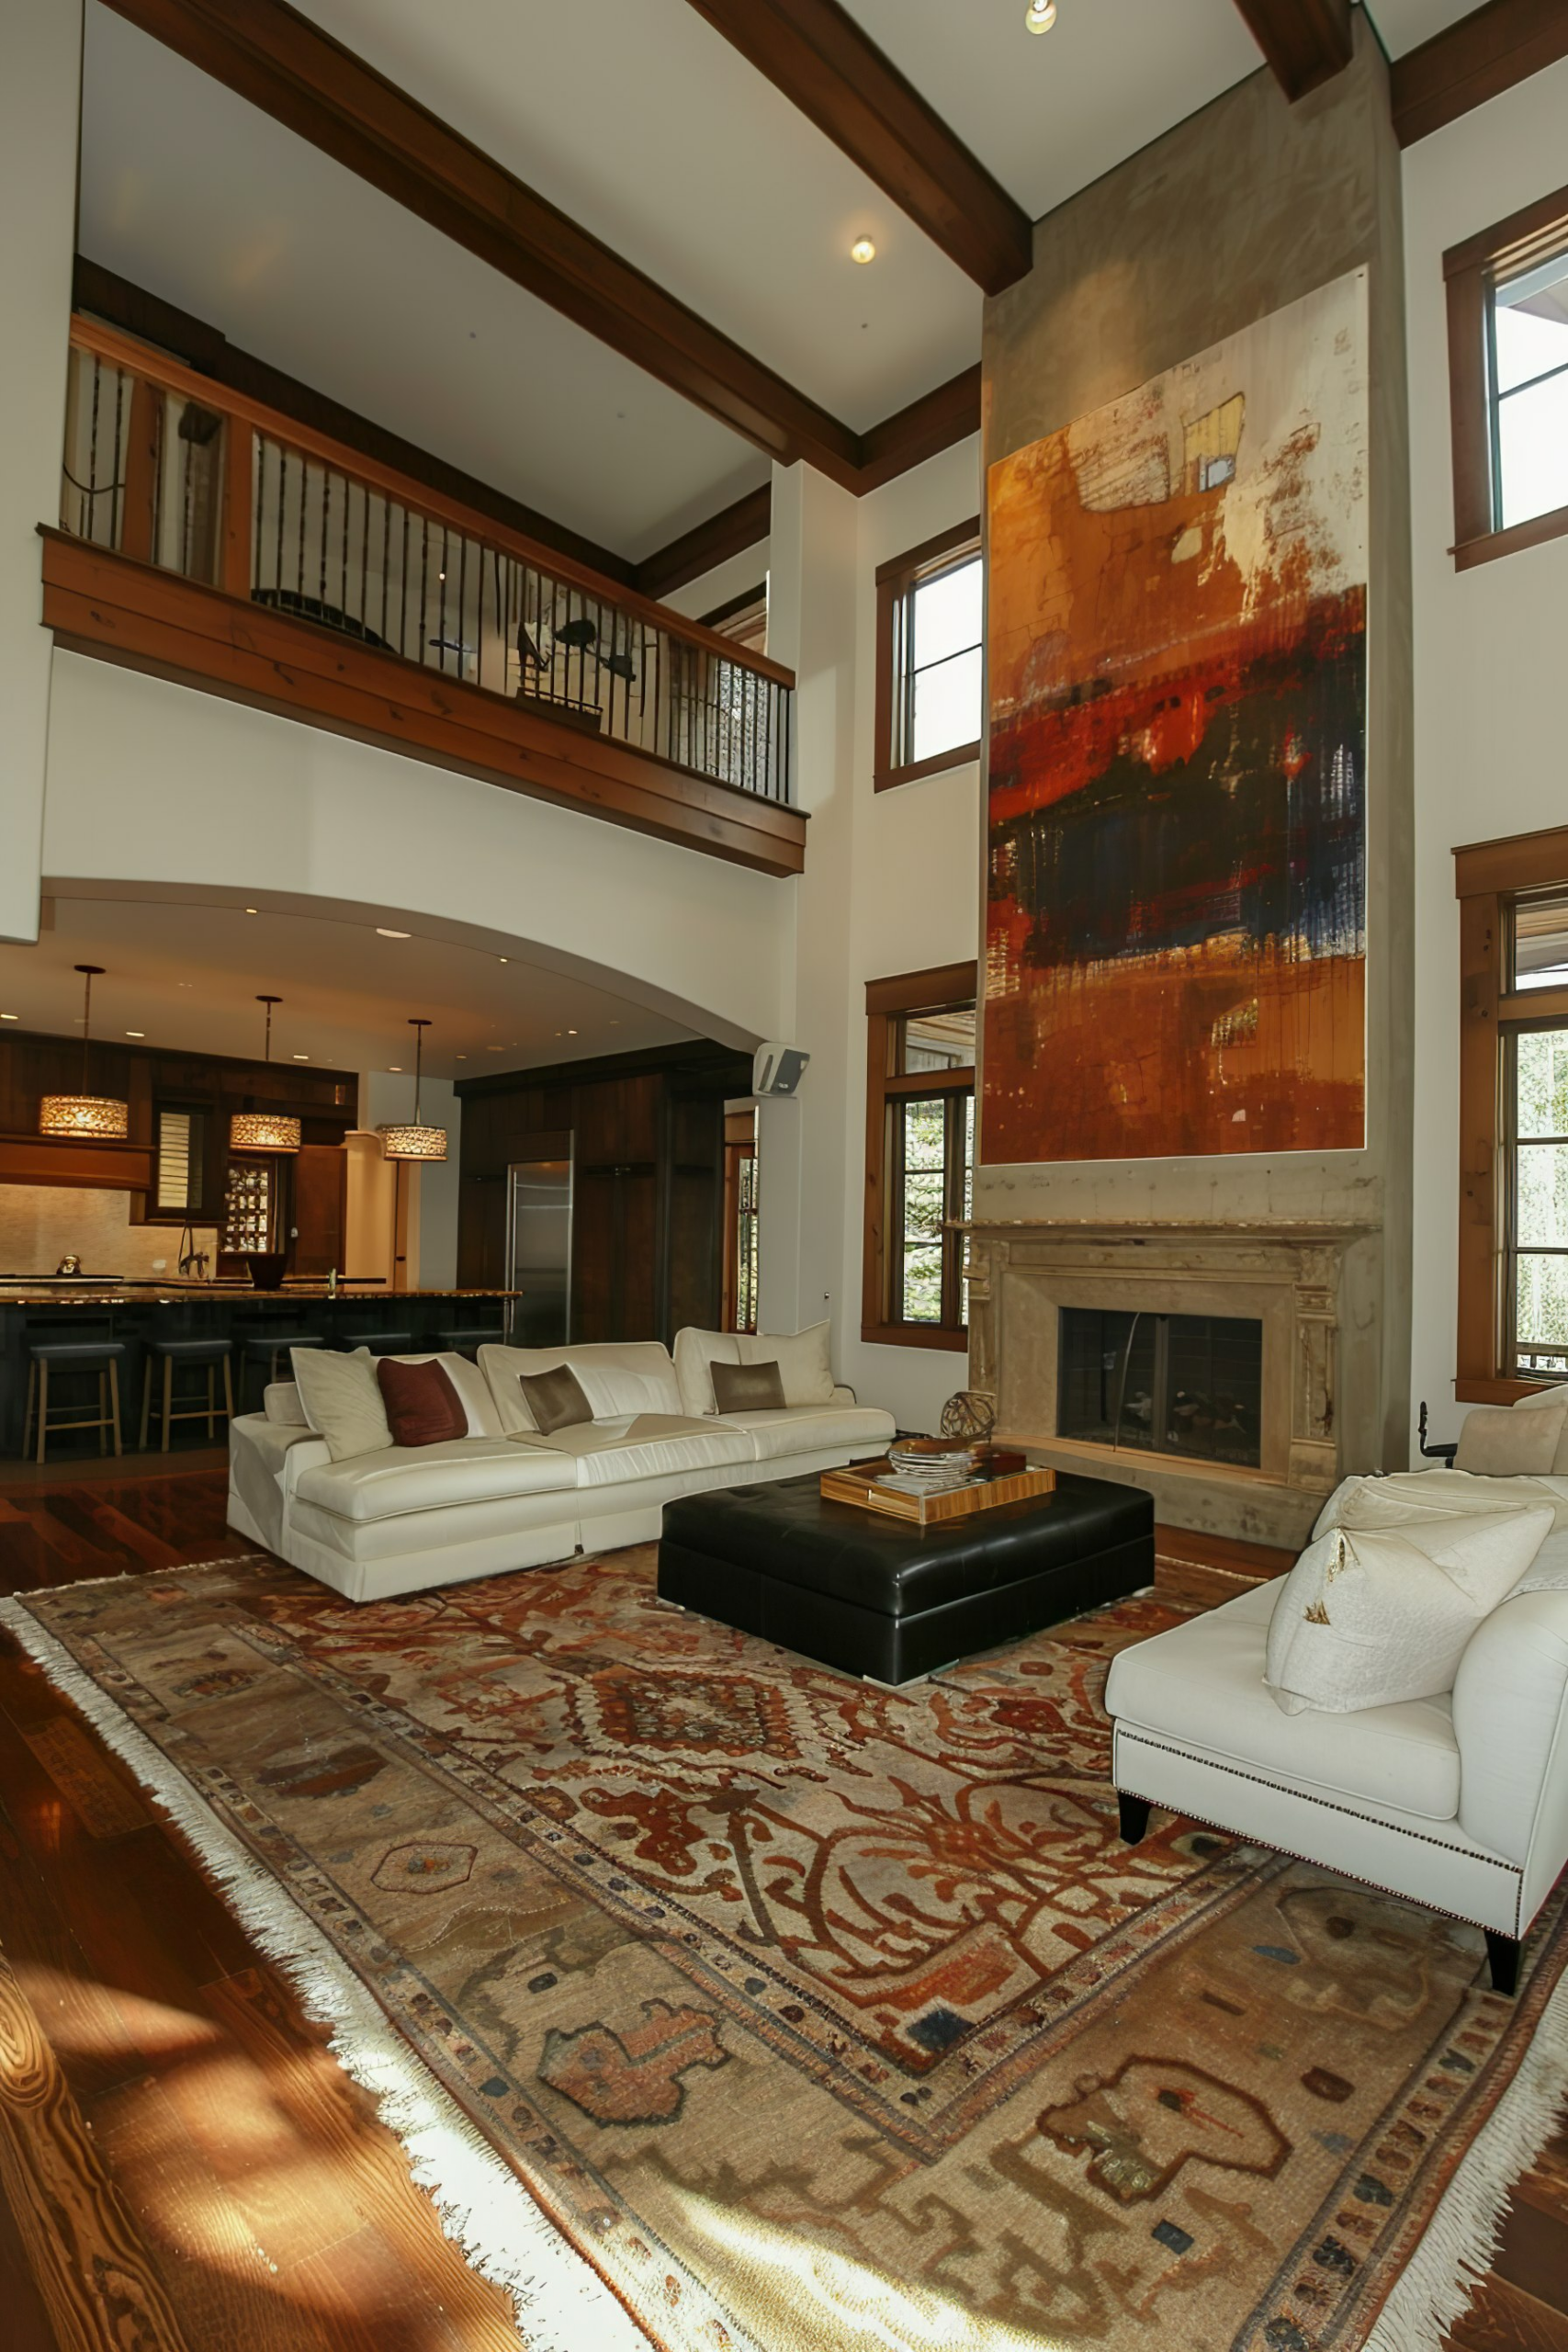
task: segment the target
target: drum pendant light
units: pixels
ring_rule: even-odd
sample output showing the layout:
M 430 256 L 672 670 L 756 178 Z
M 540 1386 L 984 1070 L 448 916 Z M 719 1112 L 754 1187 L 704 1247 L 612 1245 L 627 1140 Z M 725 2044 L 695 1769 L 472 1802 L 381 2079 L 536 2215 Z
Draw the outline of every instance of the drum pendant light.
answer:
M 269 1112 L 250 1111 L 231 1114 L 229 1143 L 231 1152 L 273 1155 L 292 1155 L 301 1149 L 301 1122 L 298 1117 Z M 266 1007 L 265 1062 L 270 1067 L 270 1047 L 273 1007 L 283 1000 L 276 995 L 265 994 L 255 999 Z
M 392 1161 L 434 1162 L 446 1160 L 448 1143 L 446 1129 L 421 1124 L 423 1029 L 431 1024 L 427 1018 L 412 1018 L 409 1024 L 416 1029 L 416 1081 L 413 1122 L 382 1125 L 384 1159 Z
M 99 1140 L 124 1140 L 129 1135 L 129 1106 L 127 1102 L 88 1094 L 91 984 L 94 977 L 101 976 L 105 967 L 82 963 L 73 967 L 85 977 L 82 1092 L 75 1094 L 48 1094 L 39 1099 L 39 1133 L 43 1136 Z

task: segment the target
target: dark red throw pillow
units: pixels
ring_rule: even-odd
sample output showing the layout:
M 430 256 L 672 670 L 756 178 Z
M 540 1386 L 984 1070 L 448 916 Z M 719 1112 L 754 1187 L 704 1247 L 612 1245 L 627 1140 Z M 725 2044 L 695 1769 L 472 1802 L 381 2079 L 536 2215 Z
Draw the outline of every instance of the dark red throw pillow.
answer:
M 446 1368 L 434 1360 L 417 1364 L 382 1356 L 377 1363 L 377 1375 L 394 1445 L 412 1449 L 443 1442 L 468 1435 L 467 1414 Z

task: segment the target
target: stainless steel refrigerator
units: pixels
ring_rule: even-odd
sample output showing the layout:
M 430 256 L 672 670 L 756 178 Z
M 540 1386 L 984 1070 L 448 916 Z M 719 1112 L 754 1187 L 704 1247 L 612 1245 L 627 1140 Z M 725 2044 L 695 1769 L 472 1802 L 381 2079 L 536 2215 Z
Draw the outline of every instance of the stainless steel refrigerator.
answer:
M 510 1329 L 514 1346 L 550 1346 L 570 1340 L 572 1206 L 572 1136 L 569 1133 L 539 1135 L 536 1156 L 512 1163 L 508 1169 L 506 1283 L 519 1295 L 511 1302 Z

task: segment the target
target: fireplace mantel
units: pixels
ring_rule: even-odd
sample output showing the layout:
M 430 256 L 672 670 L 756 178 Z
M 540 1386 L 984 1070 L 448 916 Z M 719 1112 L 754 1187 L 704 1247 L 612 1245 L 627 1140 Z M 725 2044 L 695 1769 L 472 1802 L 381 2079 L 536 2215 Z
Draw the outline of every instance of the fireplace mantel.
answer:
M 1376 1430 L 1379 1232 L 1363 1223 L 1264 1219 L 1219 1223 L 1185 1219 L 1132 1227 L 1104 1222 L 976 1218 L 966 1224 L 971 1386 L 992 1400 L 999 1435 L 1057 1466 L 1134 1482 L 1153 1491 L 1162 1519 L 1265 1543 L 1303 1541 L 1325 1498 L 1348 1471 L 1381 1466 L 1359 1457 L 1357 1438 Z M 1057 1430 L 1056 1386 L 1060 1311 L 1071 1306 L 1257 1318 L 1264 1330 L 1261 1466 L 1253 1470 L 1063 1439 Z

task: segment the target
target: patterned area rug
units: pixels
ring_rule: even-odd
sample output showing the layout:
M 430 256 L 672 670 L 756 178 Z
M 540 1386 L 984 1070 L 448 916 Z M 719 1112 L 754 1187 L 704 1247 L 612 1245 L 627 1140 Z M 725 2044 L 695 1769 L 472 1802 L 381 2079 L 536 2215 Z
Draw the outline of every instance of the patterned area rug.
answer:
M 260 1557 L 74 1588 L 6 1605 L 6 1620 L 172 1809 L 253 1928 L 333 2019 L 340 2055 L 378 2088 L 462 2242 L 515 2292 L 527 2344 L 570 2352 L 654 2344 L 671 2352 L 987 2352 L 1023 2346 L 1146 2352 L 1358 2352 L 1465 2155 L 1468 2204 L 1427 2237 L 1429 2278 L 1483 2249 L 1497 2189 L 1550 2132 L 1553 2029 L 1530 2044 L 1568 1954 L 1562 1891 L 1532 1940 L 1517 2001 L 1489 1993 L 1479 1931 L 1164 1816 L 1136 1850 L 1118 1841 L 1101 1692 L 1110 1657 L 1180 1613 L 1143 1596 L 894 1694 L 657 1604 L 648 1550 L 360 1609 Z M 1433 2342 L 1405 2320 L 1381 2344 Z

